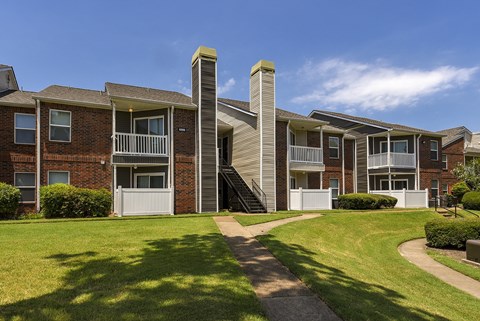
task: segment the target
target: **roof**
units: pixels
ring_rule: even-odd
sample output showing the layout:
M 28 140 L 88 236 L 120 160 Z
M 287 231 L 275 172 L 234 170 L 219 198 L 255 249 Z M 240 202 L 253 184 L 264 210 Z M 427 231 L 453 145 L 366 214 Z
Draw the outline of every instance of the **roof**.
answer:
M 33 92 L 22 91 L 14 90 L 6 90 L 8 91 L 0 92 L 0 105 L 13 106 L 22 106 L 29 107 L 29 106 L 33 107 L 35 106 L 35 102 L 32 98 Z
M 11 68 L 11 66 L 3 64 L 0 64 L 0 68 Z
M 38 93 L 33 95 L 33 98 L 37 98 L 43 101 L 57 102 L 68 103 L 66 104 L 73 103 L 84 106 L 92 106 L 111 107 L 110 100 L 106 92 L 102 91 L 76 88 L 56 85 L 52 85 L 43 90 Z
M 464 137 L 465 132 L 470 132 L 467 128 L 463 126 L 458 126 L 460 127 L 457 127 L 446 129 L 437 132 L 446 136 L 442 138 L 442 146 L 445 146 L 459 139 Z
M 128 99 L 153 103 L 160 103 L 190 107 L 197 107 L 192 102 L 191 97 L 178 92 L 162 90 L 158 89 L 143 87 L 112 83 L 107 82 L 105 85 L 108 93 L 112 98 Z
M 398 124 L 384 122 L 363 117 L 354 116 L 346 114 L 329 111 L 321 110 L 313 110 L 310 115 L 315 114 L 313 113 L 318 113 L 333 117 L 351 121 L 353 122 L 365 124 L 370 126 L 383 128 L 387 130 L 393 130 L 412 133 L 417 134 L 423 134 L 431 136 L 441 137 L 445 135 L 438 133 L 429 131 L 417 128 L 406 126 Z

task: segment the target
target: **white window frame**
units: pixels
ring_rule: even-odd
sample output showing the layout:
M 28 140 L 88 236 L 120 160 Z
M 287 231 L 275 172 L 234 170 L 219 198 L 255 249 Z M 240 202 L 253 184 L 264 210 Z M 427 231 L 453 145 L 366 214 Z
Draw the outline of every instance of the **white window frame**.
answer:
M 141 120 L 148 119 L 146 120 L 155 119 L 162 119 L 163 124 L 162 129 L 162 133 L 159 135 L 158 136 L 165 136 L 165 120 L 163 115 L 159 115 L 160 116 L 158 116 L 138 117 L 133 119 L 133 133 L 137 134 L 136 133 L 136 122 L 137 120 Z M 148 132 L 150 133 L 150 127 L 149 129 L 150 124 L 148 121 Z M 148 135 L 152 135 L 153 134 L 148 134 Z M 156 136 L 158 135 L 154 135 Z
M 25 189 L 34 189 L 35 192 L 36 188 L 36 173 L 34 172 L 14 172 L 14 186 L 20 189 L 24 188 Z M 32 186 L 20 186 L 16 185 L 16 178 L 17 174 L 33 174 L 34 176 L 34 185 Z M 20 201 L 20 203 L 27 204 L 32 204 L 36 202 L 36 193 L 34 193 L 34 200 L 32 201 Z
M 409 147 L 408 144 L 408 140 L 392 140 L 391 139 L 390 144 L 394 145 L 397 143 L 405 143 L 406 145 L 406 150 L 405 154 L 408 154 Z M 380 153 L 382 154 L 386 154 L 387 152 L 382 152 L 382 147 L 383 145 L 387 145 L 388 141 L 381 141 L 380 144 Z M 398 152 L 393 152 L 394 148 L 391 147 L 390 150 L 391 153 L 400 153 Z M 403 152 L 400 154 L 404 154 Z M 388 147 L 387 150 L 388 151 Z
M 50 185 L 50 173 L 67 173 L 67 184 L 70 184 L 70 171 L 54 170 L 50 170 L 52 171 L 48 171 L 48 185 Z
M 340 138 L 335 136 L 330 136 L 328 137 L 329 141 L 329 158 L 332 159 L 339 159 L 340 157 Z M 337 157 L 335 157 L 331 156 L 330 151 L 330 149 L 336 149 L 337 151 Z M 331 147 L 330 140 L 333 139 L 337 140 L 337 147 Z
M 72 111 L 54 109 L 50 109 L 49 112 L 49 141 L 56 142 L 71 143 L 72 133 Z M 68 141 L 60 140 L 55 140 L 51 138 L 51 130 L 52 126 L 59 127 L 69 128 L 69 139 Z M 52 124 L 52 112 L 54 111 L 61 112 L 65 112 L 69 114 L 69 121 L 70 125 L 69 126 L 65 125 L 62 125 Z
M 439 151 L 438 152 L 439 146 L 439 144 L 437 140 L 431 140 L 430 143 L 430 159 L 434 161 L 438 161 L 438 157 Z M 436 153 L 436 157 L 434 160 L 431 156 L 431 155 L 434 150 Z M 436 145 L 436 149 L 432 149 L 432 143 L 435 143 Z
M 392 179 L 390 189 L 392 190 L 396 190 L 394 189 L 395 185 L 395 181 L 396 182 L 402 181 L 400 182 L 406 182 L 406 190 L 408 190 L 408 179 Z M 387 182 L 387 184 L 389 180 L 387 179 L 380 179 L 380 188 L 382 188 L 382 186 L 383 182 Z
M 433 198 L 433 190 L 436 190 L 437 191 L 436 195 L 439 196 L 440 194 L 439 195 L 440 189 L 440 183 L 438 179 L 433 179 L 435 180 L 431 180 L 431 194 Z M 433 182 L 435 181 L 437 182 L 437 186 L 435 189 L 433 186 Z
M 140 176 L 162 176 L 163 178 L 163 187 L 160 188 L 166 188 L 165 173 L 166 172 L 158 172 L 156 173 L 135 173 L 134 176 L 134 188 L 138 188 L 137 185 L 137 177 Z M 149 184 L 150 186 L 150 182 L 149 180 Z
M 329 181 L 329 188 L 333 189 L 332 190 L 332 199 L 337 199 L 340 194 L 340 180 L 337 178 L 330 178 Z M 332 184 L 331 183 L 332 180 L 336 180 L 337 182 L 337 187 L 331 187 Z M 335 197 L 334 198 L 333 193 L 334 195 L 333 190 L 337 190 L 337 197 Z
M 449 186 L 448 184 L 442 184 L 442 193 L 443 195 L 448 194 L 448 190 Z M 443 188 L 446 187 L 446 189 Z
M 34 142 L 32 143 L 21 143 L 17 142 L 17 132 L 16 134 L 17 129 L 24 130 L 33 130 L 36 136 L 36 116 L 35 114 L 23 113 L 14 113 L 14 142 L 15 144 L 24 145 L 36 145 L 35 138 L 34 136 Z M 31 128 L 25 128 L 17 127 L 17 115 L 22 115 L 31 116 L 35 119 L 34 120 L 35 125 L 33 129 Z
M 442 154 L 442 169 L 444 170 L 448 170 L 448 155 L 446 154 Z

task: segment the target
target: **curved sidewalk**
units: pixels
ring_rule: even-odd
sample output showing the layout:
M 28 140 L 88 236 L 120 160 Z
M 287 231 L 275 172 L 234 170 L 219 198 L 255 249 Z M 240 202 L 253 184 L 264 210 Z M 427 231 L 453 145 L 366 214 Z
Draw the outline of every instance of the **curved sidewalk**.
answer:
M 480 282 L 462 274 L 432 259 L 426 252 L 426 239 L 423 238 L 405 242 L 398 247 L 400 254 L 406 258 L 410 262 L 414 264 L 423 270 L 432 274 L 443 281 L 461 290 L 470 294 L 475 297 L 480 299 Z
M 225 217 L 214 217 L 215 221 L 244 272 L 249 279 L 270 321 L 342 321 L 337 315 L 307 287 L 272 255 L 260 242 L 255 239 L 254 235 L 264 234 L 273 228 L 290 222 L 314 218 L 321 215 L 303 215 L 301 216 L 244 227 L 231 216 Z

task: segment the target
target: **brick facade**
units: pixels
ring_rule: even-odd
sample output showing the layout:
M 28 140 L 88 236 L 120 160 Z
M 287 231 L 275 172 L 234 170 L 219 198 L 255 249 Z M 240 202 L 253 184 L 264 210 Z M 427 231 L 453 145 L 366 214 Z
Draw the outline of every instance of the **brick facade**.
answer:
M 286 122 L 276 121 L 276 140 L 275 144 L 276 150 L 275 149 L 276 163 L 276 210 L 288 210 L 288 183 L 289 175 L 287 175 L 287 148 L 288 150 L 287 141 L 287 133 L 288 131 Z
M 419 189 L 429 188 L 429 197 L 433 196 L 432 195 L 431 191 L 432 185 L 432 180 L 438 180 L 439 195 L 441 194 L 442 180 L 442 149 L 441 138 L 423 136 L 420 139 L 419 149 L 420 161 L 420 184 Z M 438 143 L 438 155 L 437 160 L 432 160 L 430 153 L 430 142 L 435 139 Z
M 339 185 L 339 192 L 343 191 L 342 190 L 342 156 L 343 158 L 342 149 L 342 134 L 323 133 L 323 155 L 325 167 L 325 171 L 322 175 L 322 188 L 326 189 L 330 187 L 330 179 L 338 179 Z M 329 137 L 339 137 L 339 145 L 338 158 L 330 157 L 329 144 Z
M 172 128 L 174 144 L 174 176 L 175 198 L 175 213 L 192 213 L 196 212 L 196 168 L 195 161 L 196 149 L 195 145 L 196 137 L 196 111 L 180 109 L 175 109 L 174 115 L 173 128 Z M 185 131 L 178 131 L 179 127 L 185 129 Z
M 442 169 L 442 184 L 448 184 L 448 190 L 450 194 L 453 185 L 458 182 L 458 181 L 452 173 L 452 171 L 459 163 L 462 164 L 464 163 L 464 145 L 465 143 L 463 137 L 442 148 L 442 153 L 447 155 L 447 169 Z

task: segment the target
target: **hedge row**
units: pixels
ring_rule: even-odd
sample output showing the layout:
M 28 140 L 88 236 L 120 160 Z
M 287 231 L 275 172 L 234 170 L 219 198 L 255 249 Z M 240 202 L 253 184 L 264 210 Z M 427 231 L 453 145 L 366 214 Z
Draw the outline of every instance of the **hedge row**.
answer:
M 52 185 L 44 186 L 40 188 L 42 214 L 47 218 L 66 218 L 95 217 L 108 216 L 111 208 L 111 193 L 105 189 L 93 190 L 95 189 L 78 188 L 65 184 L 54 184 Z
M 462 199 L 462 203 L 464 208 L 466 209 L 475 210 L 480 210 L 480 192 L 471 191 L 473 192 L 469 192 L 465 193 Z
M 429 246 L 437 248 L 465 248 L 467 239 L 480 239 L 480 219 L 475 218 L 473 219 L 460 219 L 454 220 L 438 219 L 426 223 L 425 228 L 426 238 Z
M 376 194 L 359 193 L 338 195 L 339 207 L 345 209 L 373 209 L 388 208 L 392 208 L 397 204 L 397 199 L 393 197 L 385 195 Z
M 20 190 L 14 186 L 4 183 L 0 182 L 0 219 L 9 218 L 14 218 L 18 209 L 21 196 Z

